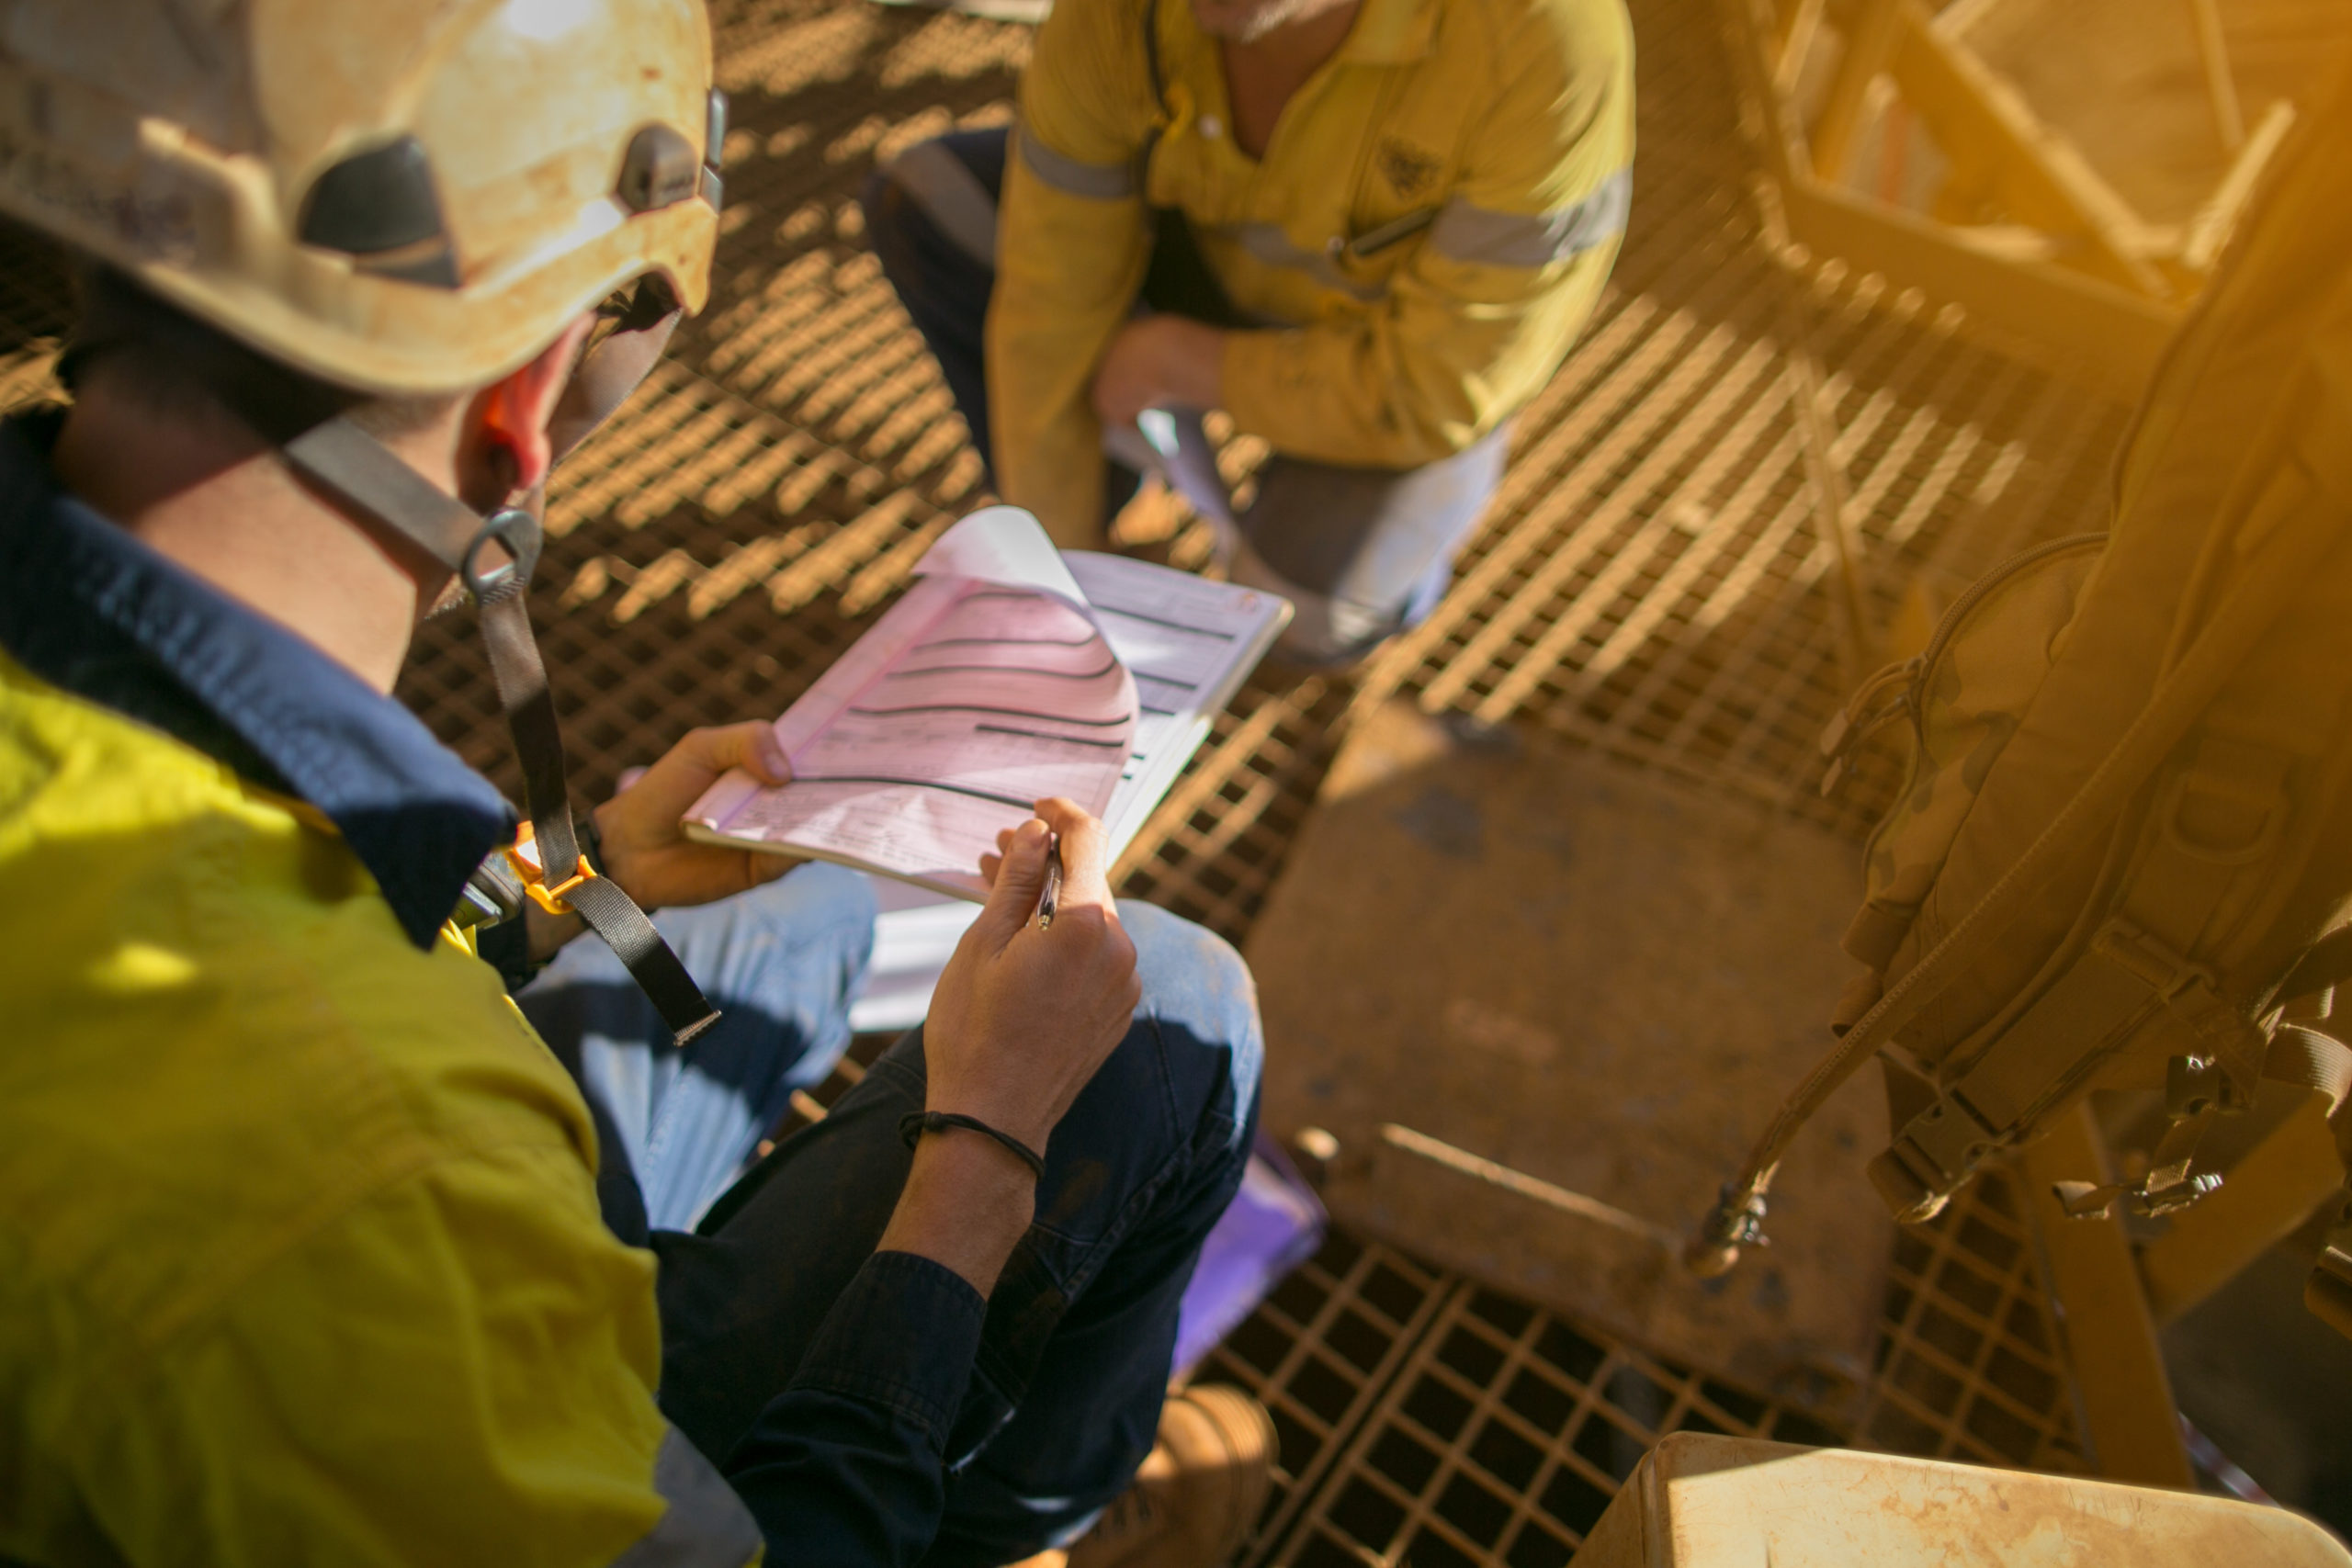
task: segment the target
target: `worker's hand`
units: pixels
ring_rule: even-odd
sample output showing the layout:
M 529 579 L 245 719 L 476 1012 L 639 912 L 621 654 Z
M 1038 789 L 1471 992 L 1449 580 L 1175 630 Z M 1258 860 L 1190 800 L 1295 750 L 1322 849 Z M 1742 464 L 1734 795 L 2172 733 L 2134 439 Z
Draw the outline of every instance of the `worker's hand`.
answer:
M 768 722 L 753 721 L 690 731 L 631 785 L 595 809 L 605 874 L 645 908 L 709 903 L 779 877 L 798 862 L 792 857 L 699 843 L 684 838 L 680 817 L 719 775 L 738 766 L 771 787 L 789 782 L 790 765 Z
M 1221 404 L 1224 332 L 1197 321 L 1170 314 L 1151 314 L 1130 321 L 1115 334 L 1097 368 L 1091 390 L 1095 412 L 1106 427 L 1130 426 L 1145 410 L 1158 407 L 1216 408 Z
M 1133 947 L 1118 922 L 1106 879 L 1106 842 L 1102 824 L 1069 801 L 1040 801 L 1038 818 L 1000 839 L 1000 852 L 981 862 L 991 894 L 939 980 L 923 1030 L 928 1110 L 968 1114 L 1042 1152 L 1058 1121 L 1127 1031 L 1140 997 Z M 897 1206 L 877 1247 L 928 1258 L 958 1273 L 986 1297 L 1035 1215 L 1035 1184 L 1028 1167 L 991 1140 L 967 1131 L 922 1137 Z M 1053 833 L 1059 833 L 1065 879 L 1053 927 L 1041 930 L 1034 919 Z
M 1140 997 L 1133 945 L 1119 923 L 1107 879 L 1107 841 L 1102 824 L 1068 799 L 1038 802 L 1037 817 L 1001 841 L 1003 852 L 982 862 L 991 886 L 988 904 L 963 939 L 938 983 L 924 1028 L 929 1110 L 972 1115 L 1042 1152 L 1055 1125 L 1127 1031 Z M 1052 928 L 1041 928 L 1033 919 L 1045 881 L 1050 834 L 1058 834 L 1065 875 Z

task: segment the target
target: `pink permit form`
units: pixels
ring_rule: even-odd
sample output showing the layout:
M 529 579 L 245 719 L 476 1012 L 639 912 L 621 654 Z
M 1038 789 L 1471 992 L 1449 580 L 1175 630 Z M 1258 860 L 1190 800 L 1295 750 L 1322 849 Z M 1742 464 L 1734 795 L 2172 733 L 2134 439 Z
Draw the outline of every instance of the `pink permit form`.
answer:
M 977 862 L 996 848 L 997 833 L 1030 818 L 1036 799 L 1064 795 L 1102 817 L 1119 784 L 1139 721 L 1136 682 L 1107 640 L 1080 585 L 1031 513 L 999 505 L 975 513 L 950 527 L 915 566 L 916 582 L 775 725 L 794 775 L 783 788 L 767 788 L 739 769 L 721 777 L 684 815 L 686 835 L 703 840 L 838 862 L 978 901 L 986 897 Z

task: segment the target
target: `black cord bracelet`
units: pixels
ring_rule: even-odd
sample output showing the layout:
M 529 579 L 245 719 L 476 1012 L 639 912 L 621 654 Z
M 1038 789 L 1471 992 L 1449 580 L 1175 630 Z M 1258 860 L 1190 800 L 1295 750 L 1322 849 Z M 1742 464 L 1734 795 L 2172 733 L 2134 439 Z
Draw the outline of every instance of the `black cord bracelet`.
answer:
M 969 1130 L 986 1135 L 1014 1154 L 1030 1168 L 1034 1176 L 1041 1180 L 1045 1173 L 1045 1163 L 1042 1156 L 1019 1140 L 973 1117 L 957 1113 L 934 1111 L 916 1111 L 900 1118 L 899 1127 L 902 1139 L 909 1148 L 914 1148 L 923 1134 L 956 1129 Z

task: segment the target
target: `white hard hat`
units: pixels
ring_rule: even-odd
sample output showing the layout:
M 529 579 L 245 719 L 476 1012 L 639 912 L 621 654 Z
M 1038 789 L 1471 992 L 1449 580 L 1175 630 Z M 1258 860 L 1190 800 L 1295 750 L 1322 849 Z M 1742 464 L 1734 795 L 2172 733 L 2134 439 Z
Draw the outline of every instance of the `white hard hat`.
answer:
M 717 220 L 722 110 L 711 85 L 710 33 L 701 0 L 0 0 L 0 209 L 133 278 L 145 289 L 278 362 L 335 384 L 389 396 L 450 392 L 487 383 L 528 361 L 581 313 L 635 279 L 658 276 L 689 313 L 704 305 Z

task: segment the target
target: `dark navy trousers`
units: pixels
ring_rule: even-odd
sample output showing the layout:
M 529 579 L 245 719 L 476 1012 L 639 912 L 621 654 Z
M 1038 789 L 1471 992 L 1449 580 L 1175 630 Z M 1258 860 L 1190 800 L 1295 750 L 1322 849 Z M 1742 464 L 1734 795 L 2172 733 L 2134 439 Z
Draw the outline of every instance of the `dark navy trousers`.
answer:
M 823 1080 L 848 1043 L 847 1011 L 870 951 L 875 906 L 864 878 L 833 866 L 809 863 L 777 882 L 707 907 L 658 911 L 655 922 L 724 1016 L 683 1050 L 672 1048 L 650 1005 L 602 942 L 574 942 L 516 998 L 537 1029 L 583 1084 L 604 1147 L 599 1195 L 615 1231 L 658 1255 L 664 1413 L 707 1454 L 721 1461 L 792 1376 L 825 1314 L 879 1240 L 912 1160 L 897 1122 L 925 1098 L 922 1030 L 899 1040 L 826 1116 L 744 1168 L 795 1089 Z M 926 1563 L 979 1565 L 1010 1562 L 1077 1533 L 1125 1485 L 1151 1444 L 1173 1352 L 1179 1303 L 1203 1241 L 1238 1188 L 1255 1125 L 1261 1041 L 1252 983 L 1239 957 L 1217 937 L 1150 905 L 1123 902 L 1118 911 L 1137 949 L 1144 997 L 1129 1032 L 1051 1137 L 1035 1220 L 990 1297 L 980 1350 L 950 1439 L 947 1508 Z

